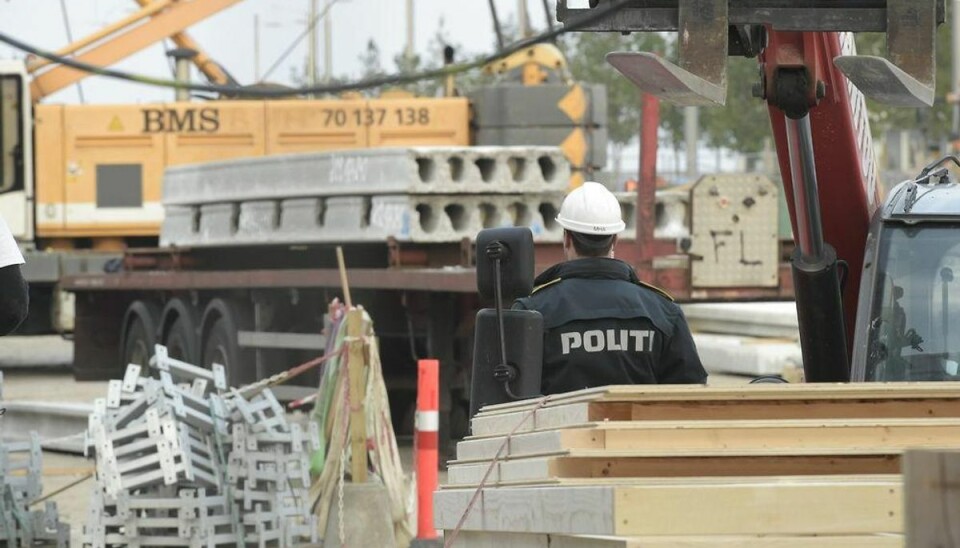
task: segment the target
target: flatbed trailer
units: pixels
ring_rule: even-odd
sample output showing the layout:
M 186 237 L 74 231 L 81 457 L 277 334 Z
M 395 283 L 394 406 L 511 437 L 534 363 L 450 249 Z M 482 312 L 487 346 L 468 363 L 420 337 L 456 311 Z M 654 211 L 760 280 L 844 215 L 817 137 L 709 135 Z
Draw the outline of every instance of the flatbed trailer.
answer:
M 328 302 L 343 297 L 335 245 L 195 249 L 159 248 L 127 251 L 118 272 L 67 276 L 61 286 L 75 295 L 74 372 L 77 380 L 116 378 L 128 363 L 143 362 L 154 344 L 165 344 L 173 355 L 207 365 L 215 361 L 225 364 L 232 383 L 246 383 L 281 371 L 321 354 L 327 344 L 322 334 Z M 343 245 L 352 301 L 367 308 L 376 323 L 393 411 L 401 433 L 412 428 L 417 358 L 435 358 L 441 361 L 441 430 L 447 439 L 466 435 L 474 317 L 483 304 L 477 294 L 473 243 L 419 245 L 391 241 L 384 245 Z M 791 298 L 793 292 L 786 264 L 779 266 L 780 281 L 774 287 L 694 288 L 682 254 L 658 258 L 655 267 L 646 269 L 636 242 L 622 242 L 617 254 L 681 301 L 746 299 L 763 300 Z M 562 259 L 561 244 L 537 244 L 537 271 Z M 302 386 L 316 386 L 314 377 L 303 377 Z

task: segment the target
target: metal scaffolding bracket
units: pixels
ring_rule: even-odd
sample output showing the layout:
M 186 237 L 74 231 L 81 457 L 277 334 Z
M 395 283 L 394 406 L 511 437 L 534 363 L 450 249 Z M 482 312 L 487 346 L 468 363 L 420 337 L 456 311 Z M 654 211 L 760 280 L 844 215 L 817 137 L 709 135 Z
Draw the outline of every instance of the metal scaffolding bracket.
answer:
M 226 379 L 224 366 L 220 364 L 213 364 L 209 370 L 169 357 L 166 347 L 156 344 L 155 354 L 150 361 L 151 366 L 160 371 L 169 373 L 178 382 L 192 383 L 196 379 L 204 379 L 212 383 L 216 390 L 223 391 L 227 389 Z
M 96 457 L 96 482 L 83 538 L 85 547 L 149 546 L 292 546 L 317 540 L 317 520 L 306 504 L 310 483 L 308 454 L 320 446 L 319 430 L 314 421 L 306 432 L 299 424 L 288 424 L 284 410 L 269 389 L 247 400 L 234 388 L 228 394 L 220 373 L 171 359 L 161 346 L 152 365 L 158 378 L 141 377 L 141 367 L 129 365 L 122 380 L 109 382 L 107 398 L 98 400 L 88 422 L 87 447 Z M 0 520 L 17 520 L 0 505 Z M 0 450 L 0 466 L 6 459 Z
M 0 443 L 0 546 L 32 546 L 36 545 L 66 547 L 69 542 L 69 526 L 60 521 L 55 502 L 46 501 L 42 510 L 30 510 L 30 506 L 42 493 L 41 449 L 39 435 L 35 432 L 31 432 L 29 441 Z

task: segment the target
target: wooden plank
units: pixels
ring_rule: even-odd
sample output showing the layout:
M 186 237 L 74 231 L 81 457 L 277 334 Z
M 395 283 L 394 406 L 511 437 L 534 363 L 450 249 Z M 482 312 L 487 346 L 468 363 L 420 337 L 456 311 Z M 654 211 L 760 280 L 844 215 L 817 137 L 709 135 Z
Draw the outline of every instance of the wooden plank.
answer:
M 741 401 L 815 399 L 819 400 L 836 399 L 860 400 L 911 399 L 947 399 L 960 401 L 960 382 L 923 383 L 919 382 L 903 382 L 899 383 L 810 383 L 788 384 L 747 384 L 740 386 L 670 385 L 623 385 L 600 387 L 550 396 L 546 408 L 570 403 L 602 401 L 611 402 L 676 401 Z M 483 407 L 477 416 L 528 410 L 538 405 L 539 399 L 532 399 Z
M 904 536 L 896 534 L 875 535 L 783 536 L 665 536 L 631 537 L 521 533 L 482 531 L 461 531 L 456 538 L 456 545 L 460 548 L 710 548 L 714 547 L 749 548 L 903 548 Z M 453 531 L 445 531 L 445 538 L 449 538 Z
M 737 455 L 728 454 L 700 455 L 591 456 L 586 452 L 572 453 L 568 456 L 540 457 L 501 461 L 496 464 L 488 479 L 489 486 L 549 481 L 559 478 L 626 478 L 722 476 L 839 475 L 877 474 L 892 474 L 899 472 L 900 456 L 888 454 L 858 454 L 844 455 L 822 454 L 801 454 L 797 455 L 771 454 Z M 488 467 L 487 463 L 454 464 L 448 467 L 447 484 L 452 485 L 478 485 Z
M 681 402 L 665 401 L 625 403 L 583 402 L 541 409 L 528 418 L 529 411 L 474 416 L 472 420 L 472 432 L 474 436 L 491 436 L 508 434 L 521 420 L 525 420 L 517 432 L 528 432 L 580 426 L 593 422 L 629 420 L 636 421 L 687 420 L 747 420 L 761 418 L 784 420 L 809 419 L 930 418 L 960 418 L 960 399 L 933 398 L 927 399 L 840 400 L 819 400 L 813 399 L 773 401 L 727 401 Z
M 634 488 L 618 489 L 616 497 L 617 535 L 656 534 L 722 535 L 745 534 L 824 534 L 902 532 L 902 496 L 900 487 L 889 485 L 852 485 L 839 488 L 828 484 L 826 486 L 802 485 L 733 486 L 710 489 L 701 488 L 694 491 L 673 487 L 660 488 L 654 493 Z M 681 520 L 681 525 L 666 523 L 680 515 L 688 515 L 696 518 Z
M 631 404 L 631 420 L 745 420 L 761 418 L 783 420 L 802 419 L 933 418 L 960 418 L 960 398 L 917 398 L 911 399 L 889 398 L 891 399 L 858 400 L 806 399 L 771 401 L 767 400 L 745 401 L 669 402 L 635 403 Z M 593 416 L 600 415 L 598 410 Z
M 866 474 L 840 477 L 833 475 L 779 476 L 774 477 L 764 476 L 666 477 L 632 478 L 553 478 L 549 480 L 536 480 L 501 483 L 502 486 L 517 487 L 553 487 L 558 486 L 573 487 L 596 486 L 626 486 L 659 484 L 708 485 L 735 483 L 742 484 L 780 482 L 794 483 L 834 481 L 842 481 L 846 483 L 864 482 L 868 483 L 880 481 L 893 482 L 900 482 L 901 478 L 900 474 Z M 477 488 L 478 483 L 457 485 L 449 483 L 440 486 L 440 489 L 454 489 Z M 495 487 L 488 483 L 486 487 Z M 478 474 L 478 481 L 482 474 Z
M 589 535 L 645 536 L 650 535 L 791 535 L 900 533 L 902 529 L 901 488 L 897 482 L 847 483 L 836 482 L 792 484 L 788 483 L 734 484 L 706 487 L 702 485 L 657 485 L 622 487 L 565 487 L 485 489 L 466 518 L 463 530 Z M 473 489 L 438 491 L 435 495 L 435 526 L 450 530 L 457 524 L 474 494 Z
M 960 536 L 960 520 L 957 515 L 960 504 L 960 451 L 907 451 L 903 462 L 906 532 L 907 545 L 919 547 L 955 546 Z
M 349 379 L 350 416 L 351 462 L 352 482 L 357 483 L 365 483 L 367 476 L 367 451 L 366 418 L 364 403 L 366 398 L 366 366 L 362 328 L 363 322 L 363 311 L 359 309 L 352 309 L 347 312 L 348 375 Z
M 508 487 L 550 487 L 554 486 L 577 487 L 597 487 L 610 486 L 619 487 L 637 485 L 714 485 L 768 483 L 789 483 L 793 484 L 810 483 L 819 483 L 842 480 L 845 484 L 853 483 L 900 482 L 901 478 L 900 474 L 859 474 L 842 478 L 832 475 L 821 475 L 813 474 L 802 476 L 695 476 L 673 477 L 627 478 L 554 478 L 555 483 L 545 484 L 535 481 L 510 483 Z M 440 486 L 441 489 L 462 489 L 478 485 L 454 485 L 448 482 Z M 488 483 L 486 487 L 495 487 Z
M 678 452 L 720 450 L 824 449 L 842 452 L 873 448 L 901 451 L 914 447 L 944 447 L 952 445 L 944 440 L 958 440 L 956 444 L 960 449 L 960 419 L 865 419 L 718 421 L 622 421 L 599 423 L 588 427 L 519 434 L 511 437 L 469 438 L 457 444 L 457 462 L 491 460 L 506 442 L 502 458 L 510 458 L 561 453 L 579 449 L 633 450 L 672 450 Z

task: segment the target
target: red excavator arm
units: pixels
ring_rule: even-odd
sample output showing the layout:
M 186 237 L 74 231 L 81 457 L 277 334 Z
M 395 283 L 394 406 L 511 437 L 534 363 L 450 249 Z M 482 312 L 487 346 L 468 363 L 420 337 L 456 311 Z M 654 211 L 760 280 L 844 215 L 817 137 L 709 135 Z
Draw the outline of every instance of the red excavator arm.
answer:
M 944 0 L 811 0 L 798 9 L 794 0 L 593 0 L 581 2 L 558 0 L 558 20 L 584 30 L 612 32 L 677 31 L 679 56 L 677 65 L 649 53 L 611 52 L 606 59 L 644 92 L 681 106 L 723 105 L 727 93 L 726 56 L 759 54 L 761 79 L 754 94 L 767 101 L 797 248 L 791 262 L 807 381 L 849 381 L 849 364 L 856 321 L 861 271 L 870 220 L 879 205 L 876 168 L 863 95 L 895 106 L 931 106 L 934 88 L 934 41 L 937 24 L 944 22 Z M 856 57 L 851 32 L 887 32 L 888 58 Z
M 880 201 L 875 160 L 864 96 L 832 62 L 836 57 L 853 54 L 852 34 L 772 31 L 768 35 L 768 44 L 760 59 L 766 86 L 775 86 L 781 71 L 802 67 L 824 85 L 819 87 L 823 97 L 816 99 L 816 84 L 812 96 L 803 97 L 810 106 L 809 116 L 822 225 L 822 239 L 832 245 L 839 259 L 849 265 L 843 290 L 843 312 L 846 340 L 852 344 L 855 324 L 861 272 L 869 222 Z M 802 192 L 790 192 L 795 187 L 787 131 L 787 119 L 777 101 L 790 101 L 791 98 L 772 95 L 767 87 L 770 118 L 794 234 L 800 247 L 806 245 L 802 240 L 809 231 L 807 209 Z M 798 201 L 801 211 L 798 217 Z

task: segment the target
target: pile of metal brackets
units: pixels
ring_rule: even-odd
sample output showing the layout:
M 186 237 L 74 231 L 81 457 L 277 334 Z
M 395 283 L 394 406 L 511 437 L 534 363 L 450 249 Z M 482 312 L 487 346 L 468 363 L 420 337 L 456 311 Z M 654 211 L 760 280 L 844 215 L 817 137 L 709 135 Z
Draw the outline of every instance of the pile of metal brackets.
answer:
M 69 544 L 69 525 L 60 521 L 55 502 L 46 501 L 42 510 L 30 510 L 31 503 L 40 497 L 42 491 L 41 476 L 41 450 L 39 437 L 36 432 L 32 432 L 30 441 L 0 443 L 0 533 L 0 546 L 44 546 L 55 545 L 62 548 Z
M 314 424 L 307 433 L 297 424 L 288 423 L 283 408 L 268 389 L 248 399 L 239 390 L 227 388 L 223 367 L 215 364 L 211 371 L 169 357 L 165 347 L 158 346 L 150 367 L 157 378 L 142 376 L 141 366 L 129 365 L 123 379 L 110 381 L 107 398 L 98 400 L 89 419 L 86 446 L 96 457 L 96 478 L 83 537 L 84 546 L 291 546 L 316 541 L 316 521 L 306 504 L 310 484 L 308 456 L 318 448 L 319 434 Z

